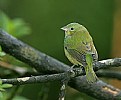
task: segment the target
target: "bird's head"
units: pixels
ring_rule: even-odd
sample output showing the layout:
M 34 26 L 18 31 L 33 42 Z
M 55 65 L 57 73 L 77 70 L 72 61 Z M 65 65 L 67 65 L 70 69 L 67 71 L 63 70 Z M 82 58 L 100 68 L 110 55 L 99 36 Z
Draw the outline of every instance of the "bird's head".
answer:
M 65 35 L 67 36 L 70 35 L 74 35 L 74 33 L 75 33 L 82 30 L 82 28 L 85 28 L 83 26 L 77 23 L 71 23 L 67 25 L 61 28 L 61 29 L 65 31 Z

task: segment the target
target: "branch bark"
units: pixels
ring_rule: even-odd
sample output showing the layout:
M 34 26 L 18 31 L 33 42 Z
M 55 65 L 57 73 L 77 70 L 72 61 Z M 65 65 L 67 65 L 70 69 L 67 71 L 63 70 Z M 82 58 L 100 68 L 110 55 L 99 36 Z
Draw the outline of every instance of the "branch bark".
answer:
M 59 73 L 59 74 L 45 75 L 36 76 L 26 77 L 19 78 L 5 79 L 1 79 L 3 84 L 5 83 L 9 84 L 18 85 L 22 85 L 36 83 L 52 82 L 53 81 L 59 81 L 63 79 L 67 76 L 67 73 Z
M 105 70 L 107 71 L 101 70 L 97 72 L 97 74 L 96 72 L 97 76 L 107 78 L 114 78 L 120 80 L 121 80 L 121 71 L 114 71 L 108 70 L 110 71 Z
M 37 71 L 45 73 L 58 73 L 67 71 L 71 68 L 69 66 L 45 54 L 34 49 L 28 45 L 13 37 L 4 31 L 2 30 L 0 30 L 0 44 L 5 52 L 28 64 L 31 66 L 33 66 Z M 69 85 L 74 88 L 81 92 L 83 92 L 89 95 L 98 99 L 107 100 L 111 99 L 115 100 L 119 100 L 121 97 L 121 91 L 118 89 L 101 81 L 99 81 L 96 83 L 92 84 L 88 84 L 85 77 L 81 76 L 82 77 L 77 77 L 70 80 Z M 94 65 L 95 70 L 98 70 L 102 68 L 113 67 L 121 65 L 121 58 L 117 58 L 115 59 L 111 59 L 99 62 L 96 62 Z

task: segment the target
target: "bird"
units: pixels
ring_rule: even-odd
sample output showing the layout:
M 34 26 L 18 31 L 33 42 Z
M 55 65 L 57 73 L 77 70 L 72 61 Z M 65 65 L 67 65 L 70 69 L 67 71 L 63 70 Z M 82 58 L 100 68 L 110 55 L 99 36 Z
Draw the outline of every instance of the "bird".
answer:
M 86 74 L 86 79 L 88 83 L 93 83 L 97 82 L 98 78 L 95 73 L 93 69 L 93 63 L 97 61 L 98 59 L 98 54 L 94 45 L 93 40 L 87 29 L 82 25 L 78 23 L 71 23 L 67 25 L 61 28 L 61 29 L 65 31 L 64 44 L 64 49 L 65 55 L 68 59 L 73 65 L 74 66 L 79 66 L 84 69 L 84 70 Z

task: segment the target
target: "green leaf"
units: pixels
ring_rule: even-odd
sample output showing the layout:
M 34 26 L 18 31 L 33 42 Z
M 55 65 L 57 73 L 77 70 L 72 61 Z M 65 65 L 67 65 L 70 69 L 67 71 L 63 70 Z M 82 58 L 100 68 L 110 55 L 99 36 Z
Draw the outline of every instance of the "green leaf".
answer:
M 19 96 L 18 96 L 18 95 L 14 97 L 13 100 L 31 100 L 26 98 L 25 97 Z
M 0 52 L 0 55 L 1 57 L 6 55 L 6 53 L 4 52 Z
M 0 85 L 2 85 L 2 80 L 0 80 Z
M 2 47 L 0 45 L 0 55 L 1 57 L 6 55 L 6 53 L 4 52 L 2 52 Z
M 0 52 L 2 52 L 2 47 L 0 45 Z
M 4 91 L 3 92 L 6 90 L 0 87 L 0 91 Z
M 25 35 L 30 34 L 31 30 L 29 26 L 25 21 L 20 18 L 10 19 L 4 12 L 0 11 L 0 27 L 12 35 L 16 37 L 24 36 Z
M 1 88 L 10 88 L 14 85 L 11 84 L 2 84 Z
M 3 93 L 1 91 L 0 93 L 0 99 L 4 98 L 3 97 Z
M 25 35 L 30 34 L 31 31 L 30 28 L 27 23 L 26 23 L 21 19 L 19 18 L 17 18 L 13 20 L 14 27 L 15 31 L 11 34 L 15 36 L 15 37 L 19 37 Z

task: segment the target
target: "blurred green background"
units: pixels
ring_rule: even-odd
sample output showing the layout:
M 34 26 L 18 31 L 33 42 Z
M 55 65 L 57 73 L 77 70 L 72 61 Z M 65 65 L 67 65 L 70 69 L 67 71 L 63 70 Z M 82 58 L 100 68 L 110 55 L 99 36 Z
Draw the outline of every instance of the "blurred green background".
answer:
M 30 35 L 27 35 L 21 38 L 20 39 L 26 43 L 43 52 L 67 64 L 68 64 L 72 65 L 70 63 L 64 55 L 63 49 L 63 45 L 64 33 L 60 28 L 65 25 L 71 22 L 77 22 L 84 25 L 89 31 L 93 39 L 99 55 L 99 60 L 104 59 L 110 58 L 112 55 L 113 42 L 114 30 L 114 18 L 116 10 L 120 8 L 116 5 L 120 2 L 121 0 L 0 0 L 0 9 L 5 13 L 11 18 L 21 18 L 26 22 L 28 23 L 31 28 L 32 31 Z M 25 97 L 29 99 L 30 100 L 41 100 L 42 92 L 46 94 L 45 99 L 42 100 L 57 100 L 59 91 L 59 86 L 61 85 L 57 82 L 52 82 L 54 83 L 38 84 L 28 85 L 24 86 L 20 95 Z M 84 94 L 78 92 L 74 90 L 69 87 L 67 90 L 66 100 L 94 100 L 94 99 Z

